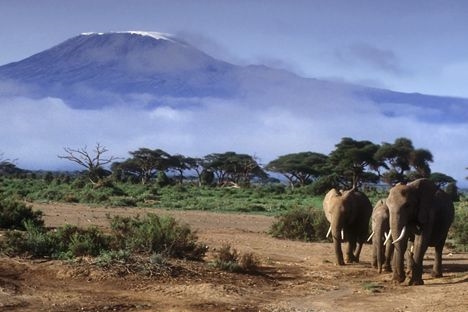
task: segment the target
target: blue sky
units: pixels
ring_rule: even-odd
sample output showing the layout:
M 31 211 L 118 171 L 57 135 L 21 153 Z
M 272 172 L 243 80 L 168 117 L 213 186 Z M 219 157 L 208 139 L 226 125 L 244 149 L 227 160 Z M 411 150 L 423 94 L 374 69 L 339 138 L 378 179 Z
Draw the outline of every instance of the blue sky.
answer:
M 378 1 L 374 0 L 280 1 L 211 1 L 83 0 L 79 1 L 55 0 L 0 0 L 0 65 L 20 60 L 51 47 L 81 33 L 132 30 L 156 31 L 170 33 L 182 38 L 215 57 L 239 65 L 262 64 L 291 71 L 305 77 L 323 78 L 407 92 L 468 97 L 468 1 Z M 178 153 L 193 156 L 202 156 L 208 153 L 233 150 L 259 156 L 264 163 L 281 154 L 310 150 L 328 154 L 343 136 L 359 139 L 368 139 L 376 143 L 391 142 L 398 137 L 410 137 L 416 148 L 428 148 L 434 155 L 433 171 L 445 172 L 454 177 L 463 185 L 467 186 L 468 151 L 460 150 L 460 145 L 468 140 L 468 123 L 450 124 L 430 124 L 403 117 L 392 119 L 381 115 L 370 106 L 366 112 L 346 111 L 348 103 L 338 98 L 331 99 L 342 114 L 329 118 L 324 111 L 319 117 L 302 103 L 288 107 L 272 104 L 267 110 L 252 112 L 247 105 L 212 101 L 205 103 L 205 110 L 197 112 L 178 111 L 169 106 L 158 108 L 149 115 L 139 112 L 132 115 L 127 111 L 74 111 L 58 99 L 0 99 L 0 152 L 9 158 L 18 158 L 18 166 L 53 169 L 51 162 L 64 146 L 79 147 L 85 145 L 92 146 L 99 141 L 120 157 L 128 157 L 128 151 L 142 147 L 161 148 L 173 154 Z M 198 129 L 199 120 L 215 120 L 224 127 L 221 133 L 214 123 L 210 129 Z M 97 123 L 102 126 L 89 134 L 82 130 Z M 209 132 L 211 140 L 202 144 L 199 138 L 206 138 Z M 136 126 L 121 128 L 122 123 Z M 167 125 L 178 125 L 169 131 Z

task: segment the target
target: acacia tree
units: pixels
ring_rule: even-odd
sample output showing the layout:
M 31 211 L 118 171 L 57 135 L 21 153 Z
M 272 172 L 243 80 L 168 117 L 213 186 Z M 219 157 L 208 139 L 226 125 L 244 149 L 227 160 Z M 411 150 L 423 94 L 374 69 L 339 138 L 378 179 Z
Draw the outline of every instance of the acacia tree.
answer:
M 248 185 L 253 177 L 265 178 L 267 175 L 260 166 L 255 158 L 246 154 L 238 154 L 234 152 L 226 152 L 224 153 L 215 153 L 205 156 L 204 163 L 205 170 L 211 171 L 216 177 L 219 184 L 223 184 L 226 182 L 232 182 L 239 184 Z
M 4 153 L 0 152 L 0 174 L 9 174 L 21 171 L 15 164 L 16 160 L 12 160 L 4 157 Z
M 266 170 L 282 174 L 289 182 L 292 189 L 296 184 L 303 186 L 312 182 L 319 177 L 326 173 L 326 165 L 328 157 L 322 154 L 313 152 L 302 152 L 298 153 L 293 153 L 281 156 L 267 164 Z
M 375 158 L 387 171 L 382 174 L 383 181 L 389 184 L 394 184 L 398 182 L 404 182 L 409 180 L 413 180 L 424 177 L 429 177 L 431 172 L 429 164 L 433 159 L 431 152 L 425 149 L 415 149 L 410 139 L 404 138 L 397 138 L 393 144 L 384 142 L 376 153 Z
M 453 183 L 457 182 L 456 181 L 453 177 L 447 175 L 439 172 L 435 172 L 430 174 L 430 180 L 431 180 L 440 188 L 445 188 L 448 184 Z
M 198 185 L 201 186 L 205 184 L 211 184 L 212 180 L 208 179 L 205 178 L 210 175 L 211 177 L 212 173 L 207 171 L 205 163 L 205 161 L 203 158 L 199 158 L 185 157 L 184 160 L 185 165 L 187 170 L 192 170 L 196 172 L 198 181 Z
M 371 170 L 377 171 L 379 166 L 382 165 L 373 157 L 380 146 L 368 141 L 357 141 L 351 138 L 345 137 L 339 143 L 335 145 L 336 149 L 329 154 L 329 162 L 330 170 L 335 174 L 338 183 L 346 187 L 357 187 L 364 182 L 370 182 L 374 183 L 378 181 L 378 176 L 370 171 Z
M 186 157 L 180 154 L 176 154 L 176 155 L 171 156 L 170 167 L 170 169 L 178 173 L 178 181 L 181 185 L 183 182 L 184 176 L 184 172 L 187 170 L 191 169 L 196 164 L 194 158 Z
M 75 149 L 67 147 L 64 147 L 65 155 L 58 155 L 58 158 L 68 160 L 76 163 L 85 168 L 89 179 L 92 184 L 98 184 L 103 178 L 106 174 L 106 169 L 105 171 L 104 166 L 118 159 L 118 157 L 111 156 L 109 157 L 102 156 L 109 150 L 98 142 L 95 147 L 92 151 L 88 151 L 86 146 L 79 148 Z
M 173 161 L 172 156 L 168 153 L 160 149 L 156 149 L 152 150 L 147 148 L 140 148 L 139 150 L 128 152 L 133 156 L 120 164 L 115 168 L 121 170 L 127 174 L 132 176 L 136 176 L 140 180 L 142 184 L 146 184 L 151 178 L 155 177 L 159 170 L 163 172 L 168 169 L 171 165 Z

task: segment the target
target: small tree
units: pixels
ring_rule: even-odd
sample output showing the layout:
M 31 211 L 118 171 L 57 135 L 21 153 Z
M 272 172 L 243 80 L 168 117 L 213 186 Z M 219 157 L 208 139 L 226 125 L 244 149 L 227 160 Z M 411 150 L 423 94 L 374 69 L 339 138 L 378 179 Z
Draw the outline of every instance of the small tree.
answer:
M 451 183 L 455 183 L 456 181 L 455 179 L 450 176 L 447 175 L 439 172 L 435 172 L 430 175 L 429 179 L 433 181 L 439 188 L 443 188 L 447 185 Z
M 156 177 L 157 173 L 161 171 L 165 171 L 172 166 L 174 158 L 170 154 L 160 149 L 139 148 L 138 150 L 129 152 L 133 157 L 113 166 L 113 171 L 120 171 L 125 176 L 131 176 L 140 180 L 142 184 L 148 183 L 152 178 Z
M 294 153 L 281 156 L 267 164 L 266 169 L 283 175 L 288 180 L 291 187 L 297 184 L 303 186 L 312 182 L 327 173 L 326 170 L 327 156 L 319 153 L 311 152 L 301 152 L 299 153 Z
M 4 155 L 1 151 L 0 153 L 0 175 L 7 174 L 17 173 L 17 172 L 22 170 L 16 167 L 18 166 L 15 165 L 16 159 L 14 160 L 9 159 L 4 157 Z
M 68 147 L 64 147 L 65 155 L 57 155 L 61 159 L 65 159 L 76 163 L 85 168 L 89 179 L 92 184 L 97 184 L 105 177 L 107 172 L 104 168 L 104 166 L 119 158 L 112 156 L 106 158 L 102 155 L 109 151 L 107 148 L 97 143 L 94 149 L 90 153 L 87 149 L 87 145 L 82 148 L 74 149 Z
M 267 177 L 267 175 L 260 166 L 255 158 L 246 154 L 238 154 L 234 152 L 227 152 L 223 153 L 215 153 L 205 156 L 204 161 L 204 169 L 213 173 L 217 179 L 219 185 L 228 182 L 233 182 L 237 184 L 248 185 L 252 179 L 256 177 L 261 178 Z
M 330 153 L 329 160 L 329 164 L 333 173 L 335 174 L 340 184 L 346 187 L 356 187 L 365 182 L 374 182 L 377 178 L 375 174 L 368 171 L 371 170 L 377 170 L 381 163 L 374 158 L 374 156 L 380 146 L 368 141 L 357 141 L 351 138 L 343 137 L 341 142 L 335 145 L 336 149 Z
M 404 138 L 397 138 L 392 144 L 384 142 L 375 154 L 375 158 L 387 171 L 381 175 L 384 182 L 391 185 L 400 182 L 405 182 L 409 180 L 413 180 L 424 177 L 428 178 L 431 172 L 429 162 L 433 162 L 433 157 L 430 151 L 425 149 L 415 149 L 410 139 Z

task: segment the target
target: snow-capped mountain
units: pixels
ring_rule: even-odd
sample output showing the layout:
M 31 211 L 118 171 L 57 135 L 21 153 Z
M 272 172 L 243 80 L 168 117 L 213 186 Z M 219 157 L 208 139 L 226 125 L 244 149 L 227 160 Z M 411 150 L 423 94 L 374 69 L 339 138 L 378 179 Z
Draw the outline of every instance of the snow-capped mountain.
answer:
M 97 109 L 110 106 L 121 105 L 153 108 L 167 103 L 168 99 L 182 106 L 204 98 L 235 99 L 241 101 L 247 98 L 254 105 L 269 105 L 262 100 L 275 101 L 287 105 L 299 102 L 321 108 L 333 106 L 338 94 L 340 101 L 348 102 L 352 106 L 358 106 L 363 102 L 370 102 L 378 104 L 379 109 L 388 116 L 398 116 L 412 111 L 417 118 L 431 122 L 437 121 L 460 122 L 468 120 L 468 100 L 463 99 L 402 93 L 347 84 L 300 77 L 292 73 L 263 66 L 238 66 L 212 57 L 181 40 L 167 34 L 152 32 L 129 31 L 105 33 L 83 33 L 51 48 L 20 61 L 0 66 L 0 83 L 15 88 L 0 87 L 0 95 L 11 95 L 35 98 L 53 97 L 63 99 L 70 107 Z
M 18 165 L 23 168 L 49 169 L 60 168 L 65 164 L 55 156 L 65 147 L 92 146 L 96 141 L 104 144 L 118 157 L 127 157 L 129 151 L 142 147 L 160 148 L 172 154 L 177 153 L 189 156 L 202 156 L 214 152 L 234 151 L 256 155 L 266 162 L 280 155 L 307 150 L 329 153 L 342 137 L 370 140 L 377 143 L 392 142 L 399 137 L 409 137 L 417 148 L 427 148 L 435 155 L 433 170 L 446 173 L 464 182 L 467 152 L 460 148 L 460 144 L 467 141 L 468 125 L 468 99 L 403 93 L 344 83 L 301 77 L 294 73 L 261 65 L 240 66 L 214 58 L 186 42 L 168 34 L 131 31 L 133 32 L 84 33 L 28 58 L 0 67 L 0 151 L 8 157 L 19 160 Z
M 183 97 L 203 97 L 208 96 L 221 97 L 232 96 L 236 91 L 233 75 L 235 66 L 215 59 L 181 41 L 164 34 L 144 32 L 117 32 L 113 33 L 85 33 L 70 39 L 56 46 L 18 62 L 0 67 L 0 77 L 5 80 L 10 80 L 26 85 L 31 95 L 41 97 L 48 96 L 62 98 L 77 108 L 95 108 L 131 99 L 132 95 L 143 94 L 160 96 Z

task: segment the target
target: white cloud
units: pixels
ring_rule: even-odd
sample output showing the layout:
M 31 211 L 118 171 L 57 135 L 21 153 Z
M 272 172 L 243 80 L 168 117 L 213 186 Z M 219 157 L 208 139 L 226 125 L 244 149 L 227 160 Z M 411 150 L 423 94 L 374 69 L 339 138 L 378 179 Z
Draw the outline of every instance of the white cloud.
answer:
M 71 164 L 56 157 L 63 152 L 63 147 L 92 147 L 98 142 L 107 147 L 113 156 L 128 157 L 128 152 L 142 147 L 160 148 L 172 154 L 178 153 L 189 156 L 202 156 L 215 152 L 234 151 L 258 156 L 264 164 L 283 154 L 310 150 L 328 154 L 343 137 L 351 137 L 358 140 L 370 140 L 375 143 L 392 142 L 399 137 L 409 137 L 416 147 L 429 149 L 434 155 L 433 171 L 440 171 L 452 176 L 465 185 L 468 150 L 459 147 L 468 139 L 468 124 L 437 124 L 420 122 L 408 117 L 386 117 L 370 102 L 354 103 L 346 102 L 338 92 L 333 99 L 334 92 L 324 92 L 313 99 L 306 99 L 299 91 L 286 102 L 286 96 L 274 92 L 255 99 L 245 98 L 237 100 L 202 99 L 184 99 L 182 103 L 193 103 L 181 107 L 176 99 L 167 101 L 168 105 L 149 110 L 122 107 L 100 110 L 74 110 L 60 100 L 50 98 L 38 100 L 23 98 L 0 98 L 0 150 L 11 158 L 18 158 L 18 165 L 25 168 L 46 169 L 63 168 Z

